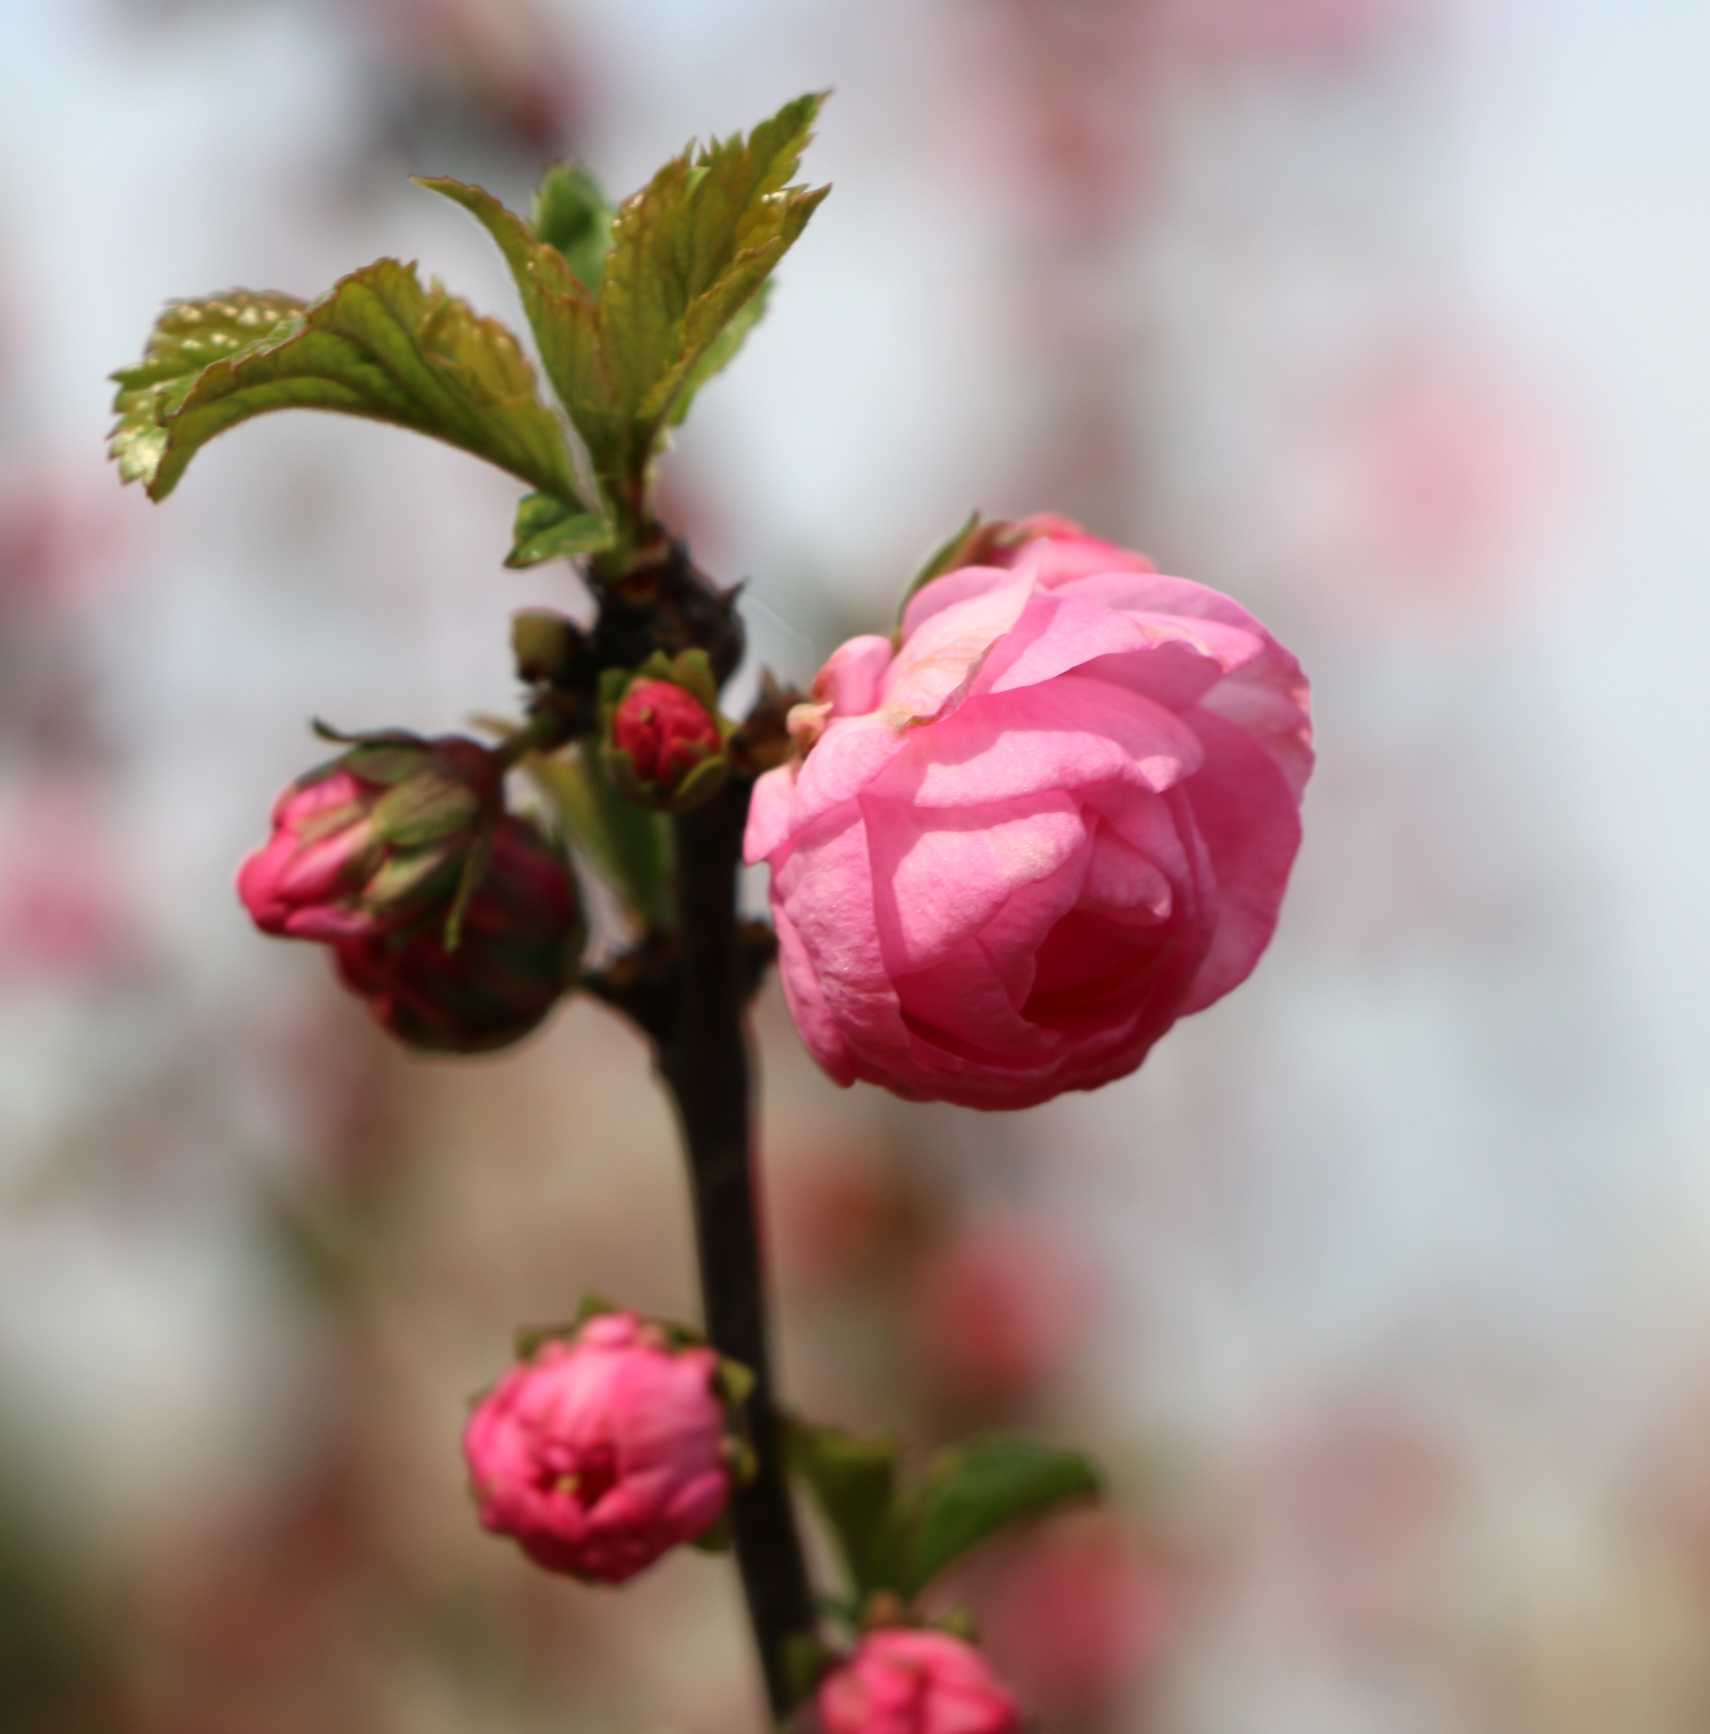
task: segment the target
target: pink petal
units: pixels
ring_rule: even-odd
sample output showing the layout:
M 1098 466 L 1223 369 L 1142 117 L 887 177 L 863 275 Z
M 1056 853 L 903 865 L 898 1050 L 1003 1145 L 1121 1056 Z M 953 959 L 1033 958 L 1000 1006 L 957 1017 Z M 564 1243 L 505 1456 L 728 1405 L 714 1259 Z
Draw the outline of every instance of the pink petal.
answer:
M 1066 794 L 1052 793 L 1029 802 L 1026 809 L 917 808 L 875 800 L 863 804 L 873 875 L 874 899 L 887 966 L 895 972 L 923 969 L 991 921 L 1019 889 L 1071 869 L 1078 881 L 1087 844 L 1085 824 L 1075 803 Z
M 1182 1007 L 1184 1013 L 1203 1009 L 1249 976 L 1271 938 L 1302 833 L 1297 802 L 1284 771 L 1270 753 L 1236 726 L 1204 711 L 1192 718 L 1208 750 L 1205 762 L 1183 791 L 1215 872 L 1216 927 L 1209 949 Z
M 873 795 L 931 806 L 993 805 L 1016 798 L 1107 783 L 1127 783 L 1161 792 L 1198 768 L 1202 754 L 1196 735 L 1169 711 L 1148 699 L 1105 682 L 1066 674 L 1045 685 L 971 700 L 950 716 L 912 732 L 905 749 L 872 786 Z

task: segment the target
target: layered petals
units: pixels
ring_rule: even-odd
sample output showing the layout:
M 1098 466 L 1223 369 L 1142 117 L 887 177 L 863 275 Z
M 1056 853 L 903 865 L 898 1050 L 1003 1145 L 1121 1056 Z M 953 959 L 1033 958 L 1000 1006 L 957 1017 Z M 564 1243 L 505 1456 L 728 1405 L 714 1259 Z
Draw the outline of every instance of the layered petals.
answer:
M 784 989 L 804 1040 L 837 1082 L 874 1081 L 910 1099 L 942 1099 L 980 1107 L 1024 1107 L 1131 1072 L 1178 1017 L 1209 1005 L 1248 975 L 1269 941 L 1300 837 L 1298 803 L 1312 760 L 1308 688 L 1295 659 L 1239 604 L 1050 517 L 983 531 L 967 564 L 926 583 L 908 604 L 899 643 L 861 637 L 836 652 L 815 687 L 819 707 L 801 759 L 760 779 L 751 808 L 745 853 L 770 865 Z
M 483 1526 L 512 1537 L 539 1565 L 588 1580 L 617 1584 L 636 1574 L 674 1546 L 698 1538 L 717 1520 L 729 1498 L 730 1478 L 725 1456 L 726 1412 L 716 1389 L 717 1355 L 708 1347 L 673 1349 L 661 1332 L 631 1312 L 592 1318 L 570 1339 L 551 1339 L 504 1376 L 473 1412 L 464 1433 L 464 1451 Z

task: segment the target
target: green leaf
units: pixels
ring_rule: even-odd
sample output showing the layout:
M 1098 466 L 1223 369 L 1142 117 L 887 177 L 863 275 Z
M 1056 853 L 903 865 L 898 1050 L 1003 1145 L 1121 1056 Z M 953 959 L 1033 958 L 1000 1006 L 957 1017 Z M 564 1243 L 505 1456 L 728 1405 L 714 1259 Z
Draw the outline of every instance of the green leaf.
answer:
M 696 391 L 733 356 L 760 311 L 757 301 L 768 278 L 829 189 L 789 186 L 823 98 L 809 94 L 789 104 L 745 138 L 737 136 L 676 156 L 615 212 L 597 288 L 581 254 L 576 262 L 547 237 L 563 234 L 576 199 L 573 190 L 561 184 L 544 187 L 535 229 L 482 189 L 444 178 L 420 182 L 460 204 L 488 229 L 510 266 L 549 375 L 585 445 L 604 498 L 625 536 L 638 537 L 647 522 L 646 490 L 651 461 L 670 427 L 680 421 Z
M 561 164 L 548 168 L 536 192 L 531 223 L 537 240 L 560 251 L 577 279 L 592 292 L 598 290 L 611 237 L 614 209 L 591 174 L 579 165 Z
M 169 306 L 158 321 L 141 365 L 116 372 L 118 424 L 110 447 L 125 481 L 142 480 L 152 499 L 166 498 L 199 448 L 223 431 L 263 413 L 292 407 L 330 410 L 399 425 L 452 443 L 573 504 L 578 501 L 570 454 L 557 419 L 537 396 L 533 370 L 510 331 L 436 285 L 423 289 L 413 266 L 384 258 L 341 279 L 327 295 L 309 305 L 289 296 L 243 291 Z
M 514 527 L 514 546 L 503 564 L 512 569 L 528 568 L 554 558 L 570 558 L 600 551 L 612 545 L 613 532 L 607 520 L 551 494 L 531 493 L 520 501 Z
M 943 1453 L 911 1500 L 902 1527 L 898 1589 L 911 1599 L 952 1562 L 1013 1522 L 1036 1517 L 1068 1501 L 1097 1495 L 1103 1483 L 1095 1466 L 1081 1454 L 1019 1439 L 989 1438 Z
M 376 835 L 396 848 L 409 850 L 444 841 L 468 830 L 481 812 L 481 799 L 476 790 L 456 778 L 423 770 L 396 783 L 374 806 L 370 817 Z
M 925 584 L 967 562 L 968 552 L 977 539 L 983 524 L 977 508 L 958 529 L 932 552 L 909 583 L 898 605 L 899 622 L 912 598 Z
M 527 754 L 521 763 L 554 805 L 567 836 L 597 873 L 618 893 L 630 915 L 643 927 L 664 927 L 670 920 L 670 835 L 665 817 L 624 799 L 612 785 L 596 751 L 581 746 L 549 756 Z
M 686 375 L 668 419 L 670 427 L 680 426 L 685 420 L 694 400 L 703 386 L 730 363 L 740 350 L 748 334 L 763 316 L 769 301 L 772 285 L 768 280 L 746 301 L 705 349 Z
M 895 1587 L 894 1526 L 898 1453 L 893 1442 L 882 1439 L 864 1439 L 833 1428 L 791 1422 L 789 1440 L 792 1466 L 809 1486 L 832 1531 L 849 1576 L 854 1599 L 859 1601 L 874 1590 Z

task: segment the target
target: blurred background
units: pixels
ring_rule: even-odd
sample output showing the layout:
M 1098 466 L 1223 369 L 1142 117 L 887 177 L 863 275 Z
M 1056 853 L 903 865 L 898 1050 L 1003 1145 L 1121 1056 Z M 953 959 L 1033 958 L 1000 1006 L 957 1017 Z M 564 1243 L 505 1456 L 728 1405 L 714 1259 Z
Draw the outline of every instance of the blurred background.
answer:
M 821 1418 L 895 1428 L 922 1450 L 978 1426 L 1020 1425 L 1097 1450 L 1113 1500 L 987 1550 L 953 1587 L 1049 1734 L 1687 1734 L 1710 1725 L 1710 1081 L 1703 1059 L 1706 526 L 1710 9 L 1679 0 L 326 0 L 4 0 L 0 178 L 0 1727 L 35 1734 L 431 1734 L 469 1729 L 714 1734 L 758 1723 L 733 1572 L 691 1554 L 616 1597 L 545 1577 L 474 1526 L 456 1444 L 466 1398 L 500 1370 L 513 1323 L 565 1316 L 585 1289 L 692 1316 L 687 1217 L 668 1125 L 638 1042 L 600 1009 L 574 1004 L 511 1056 L 427 1065 L 394 1052 L 312 949 L 260 942 L 230 890 L 278 786 L 317 756 L 304 719 L 442 731 L 511 701 L 507 614 L 571 596 L 569 575 L 502 571 L 516 485 L 447 449 L 337 417 L 275 417 L 211 448 L 165 511 L 118 487 L 103 458 L 112 368 L 136 357 L 162 300 L 244 284 L 312 294 L 381 253 L 419 258 L 485 311 L 518 317 L 499 264 L 475 226 L 406 177 L 451 172 L 522 204 L 546 160 L 577 154 L 622 193 L 689 137 L 746 126 L 801 89 L 836 86 L 808 172 L 836 183 L 739 367 L 706 394 L 669 465 L 671 513 L 712 572 L 750 579 L 756 660 L 804 681 L 841 636 L 885 618 L 921 555 L 967 515 L 1059 511 L 1253 605 L 1313 675 L 1322 755 L 1283 929 L 1257 977 L 1111 1089 L 1008 1118 L 912 1107 L 827 1085 L 804 1058 L 774 993 L 762 1003 L 768 1230 L 781 1284 L 786 1390 Z

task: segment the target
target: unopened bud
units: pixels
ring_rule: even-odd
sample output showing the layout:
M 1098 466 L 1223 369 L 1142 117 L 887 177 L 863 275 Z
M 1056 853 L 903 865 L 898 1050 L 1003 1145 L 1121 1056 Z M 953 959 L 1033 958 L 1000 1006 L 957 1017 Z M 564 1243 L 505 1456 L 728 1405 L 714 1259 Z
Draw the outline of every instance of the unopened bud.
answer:
M 605 758 L 616 782 L 633 800 L 672 811 L 686 811 L 709 799 L 722 785 L 728 772 L 724 732 L 716 711 L 716 691 L 703 653 L 691 651 L 672 661 L 657 656 L 633 674 L 609 676 L 601 704 L 605 719 Z
M 404 929 L 366 932 L 336 945 L 337 968 L 345 985 L 365 1000 L 376 1019 L 403 1044 L 429 1052 L 474 1053 L 509 1045 L 534 1029 L 573 983 L 586 933 L 574 878 L 562 852 L 523 819 L 505 816 L 496 822 L 483 855 L 472 859 L 453 919 L 428 918 Z
M 499 810 L 503 765 L 490 749 L 461 735 L 428 739 L 401 733 L 363 737 L 348 751 L 295 781 L 274 805 L 271 839 L 242 864 L 237 881 L 241 899 L 260 929 L 278 936 L 334 942 L 410 924 L 437 908 L 449 908 L 468 858 Z
M 617 1584 L 637 1574 L 673 1547 L 704 1537 L 724 1511 L 732 1485 L 723 1449 L 729 1417 L 718 1389 L 720 1365 L 716 1351 L 704 1345 L 681 1346 L 633 1312 L 597 1314 L 566 1338 L 549 1338 L 504 1376 L 473 1412 L 463 1438 L 465 1454 L 483 1527 L 512 1537 L 541 1566 L 588 1580 Z

